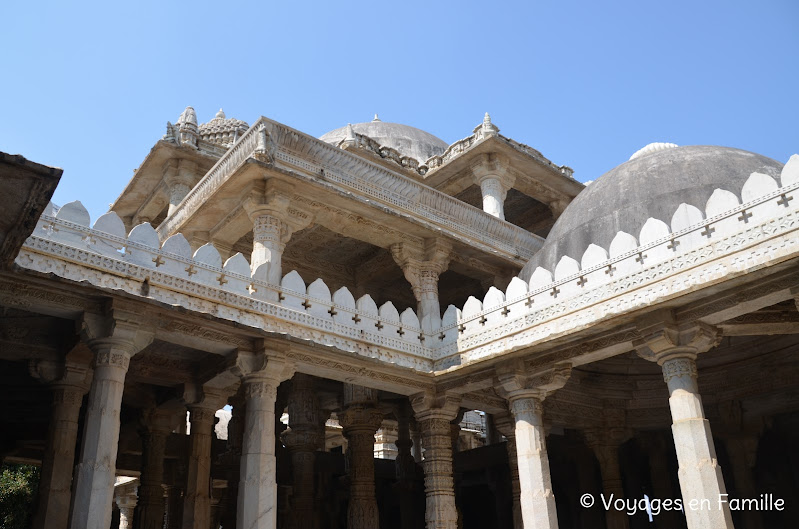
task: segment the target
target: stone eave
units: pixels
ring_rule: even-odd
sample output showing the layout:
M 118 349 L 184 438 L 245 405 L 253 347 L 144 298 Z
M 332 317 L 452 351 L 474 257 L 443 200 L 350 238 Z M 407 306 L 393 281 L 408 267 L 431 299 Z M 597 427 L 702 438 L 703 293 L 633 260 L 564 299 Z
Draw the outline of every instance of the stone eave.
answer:
M 498 135 L 479 140 L 438 167 L 429 170 L 424 177 L 424 182 L 430 186 L 448 193 L 458 193 L 470 185 L 471 181 L 466 185 L 460 181 L 465 172 L 470 177 L 470 166 L 479 155 L 497 153 L 507 158 L 514 173 L 545 187 L 561 198 L 569 200 L 573 199 L 585 186 L 566 174 L 557 166 L 542 156 L 537 157 L 521 148 L 533 149 Z
M 196 162 L 199 166 L 210 167 L 218 158 L 194 148 L 176 144 L 165 140 L 159 140 L 151 149 L 123 190 L 109 209 L 116 212 L 121 218 L 129 217 L 135 214 L 143 204 L 143 200 L 147 199 L 160 184 L 163 178 L 162 172 L 164 163 L 170 159 L 185 159 Z
M 360 156 L 335 147 L 284 125 L 262 117 L 239 140 L 200 181 L 175 210 L 157 229 L 161 236 L 182 231 L 195 212 L 232 179 L 236 178 L 242 166 L 254 157 L 265 156 L 270 159 L 268 165 L 288 170 L 309 182 L 315 181 L 338 188 L 352 197 L 357 190 L 359 202 L 379 204 L 381 208 L 395 209 L 398 214 L 419 224 L 432 226 L 434 232 L 449 231 L 457 239 L 471 240 L 476 244 L 489 248 L 516 266 L 530 258 L 543 244 L 542 238 L 429 187 L 398 171 L 394 171 Z M 259 130 L 265 129 L 265 140 L 259 140 Z M 265 149 L 263 154 L 256 153 L 256 149 Z M 268 145 L 258 146 L 258 141 L 263 141 Z
M 39 218 L 50 200 L 63 173 L 63 169 L 51 167 L 30 161 L 20 155 L 11 155 L 0 151 L 0 194 L 3 198 L 3 206 L 0 210 L 0 269 L 9 268 L 25 240 L 33 231 Z

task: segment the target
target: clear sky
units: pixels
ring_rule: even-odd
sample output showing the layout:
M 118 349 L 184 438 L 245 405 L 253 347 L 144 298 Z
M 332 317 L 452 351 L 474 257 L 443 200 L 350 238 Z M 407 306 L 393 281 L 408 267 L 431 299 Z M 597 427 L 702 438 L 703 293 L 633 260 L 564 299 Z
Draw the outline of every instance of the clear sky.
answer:
M 799 149 L 799 3 L 795 0 L 552 1 L 407 2 L 171 2 L 4 2 L 0 8 L 2 73 L 0 77 L 0 150 L 65 169 L 54 202 L 61 204 L 80 198 L 95 220 L 117 196 L 150 149 L 187 105 L 195 106 L 200 123 L 210 120 L 218 109 L 252 124 L 261 114 L 315 136 L 346 124 L 370 120 L 376 111 L 383 120 L 416 126 L 451 142 L 468 136 L 487 110 L 504 135 L 535 147 L 555 163 L 572 166 L 579 181 L 593 180 L 651 141 L 726 145 L 754 151 L 784 162 Z

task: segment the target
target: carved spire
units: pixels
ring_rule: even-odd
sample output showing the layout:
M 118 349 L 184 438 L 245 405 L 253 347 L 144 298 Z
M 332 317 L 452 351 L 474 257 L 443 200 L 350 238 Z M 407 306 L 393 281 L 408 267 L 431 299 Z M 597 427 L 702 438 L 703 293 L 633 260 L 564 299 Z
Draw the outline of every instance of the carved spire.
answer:
M 375 113 L 372 121 L 375 122 L 380 122 L 381 120 L 379 118 L 377 113 Z
M 217 113 L 216 112 L 215 118 L 224 119 L 226 118 L 226 116 L 222 108 L 221 107 Z
M 491 118 L 488 112 L 486 112 L 483 120 L 482 124 L 477 127 L 474 132 L 478 132 L 478 128 L 481 131 L 483 136 L 486 137 L 496 136 L 499 132 L 499 128 L 491 122 Z

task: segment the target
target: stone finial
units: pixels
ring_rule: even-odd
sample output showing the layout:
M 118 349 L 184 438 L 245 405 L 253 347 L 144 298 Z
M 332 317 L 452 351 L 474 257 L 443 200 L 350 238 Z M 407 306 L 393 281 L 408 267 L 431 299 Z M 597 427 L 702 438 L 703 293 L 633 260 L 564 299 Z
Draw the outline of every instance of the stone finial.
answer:
M 476 133 L 480 129 L 484 137 L 490 137 L 495 136 L 499 133 L 499 128 L 491 122 L 491 118 L 488 112 L 486 112 L 483 120 L 482 124 L 477 127 L 474 132 Z
M 348 123 L 346 129 L 346 135 L 343 143 L 343 147 L 356 146 L 357 144 L 357 139 L 353 128 L 351 124 L 352 123 Z
M 196 127 L 198 124 L 195 110 L 192 106 L 187 106 L 180 116 L 178 120 L 177 125 L 191 124 Z
M 377 113 L 375 113 L 372 121 L 375 122 L 380 122 L 381 120 L 379 118 Z
M 226 116 L 222 108 L 221 107 L 217 113 L 216 112 L 215 118 L 221 119 L 225 119 L 226 117 Z

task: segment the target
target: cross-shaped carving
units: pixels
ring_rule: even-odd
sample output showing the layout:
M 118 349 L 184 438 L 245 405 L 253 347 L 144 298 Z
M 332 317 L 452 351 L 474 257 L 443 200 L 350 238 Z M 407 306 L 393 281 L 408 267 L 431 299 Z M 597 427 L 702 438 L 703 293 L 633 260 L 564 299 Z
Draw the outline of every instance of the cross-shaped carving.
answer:
M 747 210 L 742 210 L 741 214 L 738 218 L 739 221 L 743 221 L 744 223 L 748 223 L 750 218 L 753 216 L 752 213 L 745 211 Z
M 613 266 L 609 264 L 604 272 L 607 275 L 611 277 L 613 277 L 615 270 L 616 272 L 616 267 Z
M 534 298 L 533 296 L 529 296 L 526 301 L 525 304 L 529 309 L 533 304 L 534 302 Z
M 443 332 L 441 332 L 438 337 L 439 340 L 443 341 L 446 337 L 445 333 Z
M 487 320 L 484 315 L 481 317 L 479 321 L 480 324 L 484 326 L 487 321 Z
M 704 229 L 699 235 L 706 236 L 708 239 L 711 238 L 711 234 L 716 231 L 714 227 L 711 227 L 710 225 L 706 225 Z
M 673 236 L 670 240 L 669 245 L 668 243 L 667 248 L 672 250 L 676 252 L 677 251 L 677 247 L 680 243 L 680 241 L 676 240 Z
M 378 320 L 375 324 L 375 326 L 378 330 L 382 330 L 384 327 L 384 325 Z
M 503 316 L 507 317 L 507 316 L 510 312 L 510 311 L 506 305 L 501 312 Z
M 194 266 L 193 265 L 189 265 L 185 270 L 189 276 L 190 277 L 194 274 L 198 273 L 197 272 L 194 268 Z
M 227 283 L 228 283 L 228 280 L 226 278 L 224 273 L 215 279 L 219 282 L 220 286 L 222 286 Z
M 404 336 L 405 333 L 401 326 L 400 328 L 398 328 L 396 332 L 401 336 Z
M 157 255 L 156 257 L 152 259 L 152 262 L 154 262 L 156 267 L 156 268 L 165 263 L 161 255 Z
M 331 307 L 329 311 L 328 309 L 328 313 L 332 316 L 330 317 L 337 315 L 338 313 L 335 309 L 334 307 Z
M 418 338 L 422 344 L 423 342 L 424 344 L 425 338 L 424 334 L 420 332 L 418 336 Z
M 352 318 L 353 322 L 357 324 L 358 323 L 362 320 L 360 318 L 357 313 Z
M 312 305 L 308 300 L 304 300 L 302 304 L 301 304 L 307 311 Z
M 466 328 L 464 324 L 460 324 L 458 328 L 459 333 L 464 333 Z
M 588 282 L 586 278 L 584 276 L 580 276 L 577 282 L 577 285 L 581 287 L 582 287 Z
M 284 301 L 286 299 L 283 293 L 282 292 L 278 292 L 278 300 L 280 301 Z
M 558 294 L 560 293 L 560 289 L 556 288 L 558 287 L 553 287 L 553 288 L 550 292 L 550 296 L 554 297 L 552 298 L 557 298 Z
M 790 200 L 793 200 L 793 197 L 786 194 L 781 194 L 781 198 L 780 199 L 777 203 L 779 205 L 783 205 L 788 208 Z
M 248 286 L 248 289 L 253 293 L 258 291 L 258 289 L 254 283 L 250 283 Z
M 644 264 L 644 260 L 646 257 L 646 255 L 641 252 L 639 252 L 638 255 L 635 260 L 639 263 L 643 265 Z

